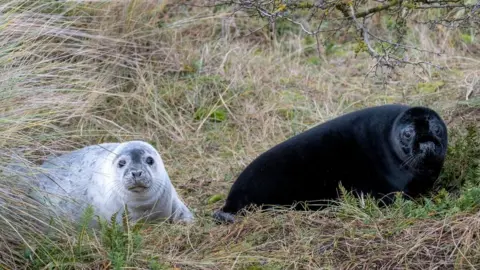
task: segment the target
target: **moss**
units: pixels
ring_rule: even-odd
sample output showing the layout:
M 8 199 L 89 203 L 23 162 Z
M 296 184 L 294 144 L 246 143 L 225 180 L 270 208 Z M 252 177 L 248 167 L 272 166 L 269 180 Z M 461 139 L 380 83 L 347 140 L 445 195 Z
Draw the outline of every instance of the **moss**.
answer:
M 202 108 L 197 109 L 194 114 L 194 119 L 197 120 L 201 120 L 206 118 L 210 121 L 217 122 L 222 122 L 226 120 L 227 118 L 227 113 L 225 109 L 221 108 L 219 108 L 212 110 L 211 109 L 202 107 Z
M 474 36 L 470 34 L 466 33 L 464 33 L 460 35 L 460 37 L 464 43 L 468 44 L 469 45 L 474 43 Z
M 390 16 L 386 17 L 384 18 L 386 18 L 385 21 L 386 26 L 388 30 L 394 30 L 396 26 L 396 21 Z
M 368 48 L 366 44 L 363 40 L 359 40 L 355 45 L 354 50 L 355 54 L 357 54 L 361 52 L 364 52 L 368 51 Z
M 310 65 L 314 65 L 316 66 L 321 64 L 321 59 L 317 56 L 312 56 L 308 58 L 306 62 L 308 62 L 306 63 Z
M 280 116 L 284 119 L 286 120 L 290 120 L 294 119 L 295 115 L 295 110 L 293 109 L 289 109 L 283 108 L 285 109 L 278 109 L 277 111 Z
M 316 39 L 311 35 L 308 35 L 304 37 L 303 43 L 306 45 L 314 45 L 316 43 Z
M 445 82 L 443 81 L 431 81 L 433 82 L 418 83 L 416 88 L 418 92 L 424 94 L 428 94 L 433 93 L 440 89 L 441 87 L 445 85 Z
M 214 195 L 213 195 L 209 198 L 207 203 L 209 204 L 213 204 L 224 199 L 224 195 L 222 194 L 216 194 Z

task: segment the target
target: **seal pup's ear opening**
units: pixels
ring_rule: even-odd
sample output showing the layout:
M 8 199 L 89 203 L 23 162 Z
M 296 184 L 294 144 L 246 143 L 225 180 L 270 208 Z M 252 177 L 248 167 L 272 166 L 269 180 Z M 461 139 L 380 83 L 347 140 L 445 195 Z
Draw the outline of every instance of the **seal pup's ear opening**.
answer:
M 219 224 L 226 223 L 226 224 L 230 224 L 235 222 L 235 218 L 234 215 L 226 212 L 220 211 L 222 210 L 218 210 L 214 212 L 213 217 L 215 221 Z

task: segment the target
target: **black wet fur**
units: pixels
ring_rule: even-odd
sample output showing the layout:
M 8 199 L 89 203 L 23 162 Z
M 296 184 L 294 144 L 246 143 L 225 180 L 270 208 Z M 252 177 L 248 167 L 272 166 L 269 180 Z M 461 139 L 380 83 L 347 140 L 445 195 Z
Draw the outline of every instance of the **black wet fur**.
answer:
M 406 197 L 415 198 L 430 191 L 442 168 L 447 147 L 447 129 L 443 121 L 437 113 L 427 107 L 413 107 L 396 104 L 391 104 L 363 109 L 343 115 L 312 128 L 273 147 L 259 156 L 244 169 L 231 188 L 224 206 L 213 215 L 216 220 L 230 223 L 234 221 L 233 214 L 251 205 L 263 206 L 268 205 L 284 205 L 289 206 L 296 202 L 338 199 L 339 192 L 338 187 L 340 183 L 349 191 L 371 195 L 387 204 L 393 202 L 393 192 L 404 192 Z M 409 153 L 419 155 L 420 151 L 424 151 L 424 158 L 408 159 Z M 322 206 L 307 205 L 310 210 L 319 210 Z M 301 204 L 297 204 L 296 210 L 304 210 Z M 438 135 L 432 130 L 440 128 Z M 392 140 L 397 140 L 398 144 L 392 144 Z M 414 139 L 407 138 L 413 134 Z
M 222 223 L 233 223 L 235 222 L 235 218 L 233 214 L 227 213 L 220 210 L 216 211 L 215 211 L 213 215 L 214 220 L 219 222 Z

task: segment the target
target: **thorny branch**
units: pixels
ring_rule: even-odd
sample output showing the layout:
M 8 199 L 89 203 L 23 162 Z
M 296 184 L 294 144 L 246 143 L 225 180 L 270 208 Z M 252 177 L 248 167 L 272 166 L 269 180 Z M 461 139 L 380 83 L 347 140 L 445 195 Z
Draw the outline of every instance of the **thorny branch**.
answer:
M 421 22 L 412 17 L 411 21 L 415 23 L 426 23 L 430 25 L 441 24 L 448 24 L 458 26 L 468 26 L 474 24 L 480 25 L 480 0 L 476 4 L 470 5 L 464 4 L 464 0 L 372 0 L 379 5 L 358 11 L 362 5 L 366 6 L 368 0 L 212 0 L 218 5 L 234 5 L 237 10 L 242 10 L 266 19 L 273 25 L 280 18 L 298 26 L 304 33 L 314 36 L 320 42 L 319 33 L 325 33 L 336 32 L 343 29 L 347 31 L 353 25 L 357 30 L 363 42 L 364 50 L 377 60 L 373 69 L 380 67 L 386 67 L 390 69 L 408 64 L 417 65 L 428 65 L 438 68 L 442 68 L 427 61 L 410 61 L 405 57 L 398 56 L 399 51 L 415 50 L 438 55 L 442 53 L 424 50 L 413 46 L 407 45 L 402 42 L 403 37 L 399 37 L 397 41 L 382 38 L 372 33 L 368 28 L 366 22 L 374 15 L 381 12 L 394 12 L 402 27 L 406 27 L 406 17 L 416 10 L 443 9 L 450 11 L 456 9 L 463 9 L 465 16 L 452 18 L 447 15 L 440 19 Z M 295 11 L 309 10 L 310 12 L 306 19 Z M 315 16 L 317 25 L 312 27 L 310 22 Z M 329 22 L 329 26 L 324 26 L 323 22 Z M 338 10 L 340 14 L 334 12 Z

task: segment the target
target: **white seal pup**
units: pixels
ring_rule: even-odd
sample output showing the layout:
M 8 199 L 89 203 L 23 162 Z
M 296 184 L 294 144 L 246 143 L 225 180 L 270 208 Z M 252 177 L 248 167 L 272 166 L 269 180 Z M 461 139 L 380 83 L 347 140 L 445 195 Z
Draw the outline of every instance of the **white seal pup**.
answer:
M 150 220 L 164 219 L 171 221 L 192 222 L 194 218 L 192 213 L 180 198 L 171 182 L 160 155 L 152 145 L 142 141 L 130 141 L 122 143 L 106 143 L 88 146 L 57 157 L 52 158 L 44 162 L 41 167 L 43 173 L 37 176 L 36 183 L 38 190 L 31 193 L 33 197 L 53 206 L 53 211 L 57 213 L 61 212 L 76 221 L 80 219 L 83 212 L 88 205 L 92 206 L 95 214 L 108 220 L 115 212 L 122 213 L 126 204 L 130 219 L 134 221 L 141 219 Z M 121 221 L 121 215 L 117 214 L 117 222 Z

